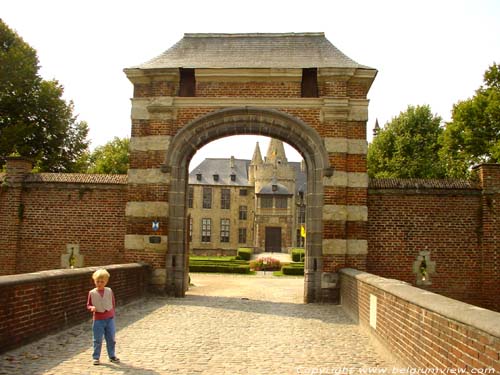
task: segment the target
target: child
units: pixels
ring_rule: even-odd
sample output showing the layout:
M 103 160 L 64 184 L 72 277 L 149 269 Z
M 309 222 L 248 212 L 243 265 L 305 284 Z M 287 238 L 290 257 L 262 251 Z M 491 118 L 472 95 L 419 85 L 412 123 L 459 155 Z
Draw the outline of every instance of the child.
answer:
M 93 365 L 100 365 L 99 359 L 101 351 L 103 335 L 105 337 L 107 350 L 110 361 L 116 363 L 120 361 L 115 354 L 115 323 L 114 319 L 115 311 L 115 299 L 112 290 L 106 286 L 110 276 L 108 272 L 104 269 L 99 269 L 93 273 L 92 277 L 96 286 L 97 287 L 89 291 L 87 305 L 87 309 L 93 313 Z

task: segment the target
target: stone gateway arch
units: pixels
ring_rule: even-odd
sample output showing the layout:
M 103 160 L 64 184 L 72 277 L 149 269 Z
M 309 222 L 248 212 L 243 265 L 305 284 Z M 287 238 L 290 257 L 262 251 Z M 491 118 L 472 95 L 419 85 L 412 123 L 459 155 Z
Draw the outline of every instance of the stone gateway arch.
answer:
M 249 134 L 269 136 L 288 143 L 297 149 L 304 158 L 307 173 L 306 214 L 307 235 L 304 298 L 306 302 L 337 300 L 337 270 L 347 266 L 366 270 L 368 213 L 367 206 L 368 177 L 366 171 L 366 123 L 368 115 L 367 93 L 376 75 L 376 70 L 356 63 L 333 46 L 322 33 L 287 33 L 283 34 L 185 34 L 181 40 L 161 55 L 139 66 L 125 69 L 126 75 L 133 84 L 130 167 L 128 175 L 127 231 L 125 238 L 125 257 L 127 261 L 145 261 L 153 266 L 153 286 L 174 296 L 183 296 L 188 286 L 187 188 L 189 163 L 195 152 L 207 143 L 226 136 Z M 150 225 L 153 221 L 158 223 L 156 230 Z

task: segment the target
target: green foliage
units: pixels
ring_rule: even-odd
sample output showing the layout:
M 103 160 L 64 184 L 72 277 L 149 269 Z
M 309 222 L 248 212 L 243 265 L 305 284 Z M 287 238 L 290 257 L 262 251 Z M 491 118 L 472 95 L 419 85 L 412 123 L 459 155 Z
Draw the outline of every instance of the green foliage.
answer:
M 305 250 L 302 248 L 295 248 L 291 250 L 292 261 L 295 262 L 303 262 L 305 257 Z
M 129 146 L 130 142 L 129 138 L 121 138 L 115 137 L 113 140 L 102 146 L 98 147 L 89 155 L 88 160 L 89 167 L 88 168 L 88 173 L 109 174 L 127 174 L 129 163 Z
M 246 274 L 250 273 L 250 267 L 247 261 L 240 261 L 232 259 L 226 259 L 229 257 L 190 257 L 189 262 L 189 272 L 202 272 L 225 273 L 235 273 Z
M 295 263 L 297 264 L 292 264 L 286 265 L 281 268 L 282 273 L 285 275 L 304 275 L 304 263 Z
M 237 256 L 242 259 L 248 261 L 251 259 L 252 251 L 252 249 L 250 248 L 238 248 L 237 252 Z
M 472 98 L 457 103 L 453 106 L 452 115 L 452 121 L 447 125 L 442 138 L 443 148 L 440 154 L 449 171 L 450 177 L 468 177 L 471 167 L 480 163 L 500 163 L 500 65 L 495 63 L 484 73 L 484 86 L 480 87 Z
M 382 128 L 369 146 L 367 155 L 368 171 L 370 177 L 381 178 L 442 178 L 446 176 L 446 171 L 439 157 L 438 153 L 441 147 L 439 141 L 443 130 L 440 117 L 432 114 L 429 105 L 421 106 L 408 106 L 407 110 L 391 120 Z
M 88 125 L 84 122 L 78 122 L 73 114 L 73 102 L 66 103 L 62 98 L 63 88 L 56 80 L 46 81 L 39 76 L 39 64 L 36 51 L 26 43 L 0 19 L 0 168 L 4 165 L 6 156 L 16 152 L 35 161 L 37 171 L 60 172 L 79 172 L 77 161 L 88 148 Z

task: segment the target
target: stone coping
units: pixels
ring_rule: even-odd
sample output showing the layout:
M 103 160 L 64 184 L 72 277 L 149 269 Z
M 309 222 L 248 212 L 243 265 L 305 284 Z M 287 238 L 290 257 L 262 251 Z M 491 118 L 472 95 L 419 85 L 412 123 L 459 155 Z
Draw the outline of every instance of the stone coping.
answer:
M 17 285 L 42 282 L 52 279 L 78 277 L 80 277 L 85 274 L 90 275 L 97 270 L 103 268 L 109 271 L 147 267 L 147 264 L 135 263 L 128 263 L 126 264 L 117 264 L 69 269 L 56 269 L 31 273 L 16 274 L 0 276 L 0 288 Z
M 462 302 L 440 295 L 414 287 L 407 283 L 396 279 L 388 279 L 354 269 L 347 268 L 340 270 L 340 273 L 354 278 L 360 281 L 373 286 L 377 288 L 425 309 L 436 313 L 442 316 L 481 330 L 495 337 L 500 338 L 500 313 Z

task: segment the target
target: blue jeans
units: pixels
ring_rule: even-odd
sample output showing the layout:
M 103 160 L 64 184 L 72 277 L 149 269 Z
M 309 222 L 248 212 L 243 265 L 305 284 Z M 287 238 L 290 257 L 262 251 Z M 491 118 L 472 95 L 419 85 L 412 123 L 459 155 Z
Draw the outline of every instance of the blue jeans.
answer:
M 93 359 L 99 359 L 101 352 L 103 337 L 103 335 L 106 341 L 106 346 L 109 358 L 115 357 L 115 322 L 114 318 L 110 318 L 102 320 L 93 320 L 93 349 L 94 347 L 93 355 Z

